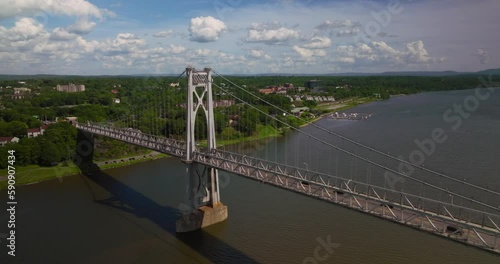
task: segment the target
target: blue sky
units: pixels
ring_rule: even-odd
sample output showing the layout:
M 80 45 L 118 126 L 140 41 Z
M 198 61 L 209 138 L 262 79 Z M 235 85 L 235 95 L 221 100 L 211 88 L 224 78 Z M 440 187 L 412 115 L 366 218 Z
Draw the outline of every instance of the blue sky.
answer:
M 500 4 L 497 0 L 362 0 L 331 0 L 267 0 L 154 1 L 108 0 L 97 1 L 71 0 L 0 0 L 0 74 L 74 74 L 85 75 L 108 74 L 179 74 L 188 65 L 200 68 L 208 66 L 227 74 L 278 73 L 316 73 L 454 70 L 459 71 L 474 71 L 500 67 L 500 33 L 497 29 Z

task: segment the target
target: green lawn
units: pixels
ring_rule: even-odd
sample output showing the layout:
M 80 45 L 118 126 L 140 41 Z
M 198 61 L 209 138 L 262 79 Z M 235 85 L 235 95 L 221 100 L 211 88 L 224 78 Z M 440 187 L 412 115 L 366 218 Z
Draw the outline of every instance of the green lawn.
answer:
M 46 180 L 57 178 L 61 178 L 67 176 L 78 174 L 82 171 L 73 163 L 69 163 L 67 167 L 60 164 L 60 165 L 52 167 L 44 167 L 36 165 L 31 165 L 23 167 L 16 167 L 16 185 L 22 185 L 32 183 L 40 182 Z M 121 167 L 139 163 L 144 161 L 168 157 L 168 155 L 164 154 L 159 154 L 152 157 L 148 156 L 145 158 L 138 158 L 134 160 L 128 160 L 123 162 L 106 164 L 100 165 L 100 169 L 104 170 L 107 169 Z M 8 184 L 6 176 L 8 174 L 7 169 L 0 169 L 0 190 L 6 188 Z
M 73 175 L 78 173 L 81 171 L 73 164 L 71 163 L 66 166 L 60 165 L 52 167 L 43 167 L 36 165 L 31 165 L 23 167 L 16 167 L 16 185 L 21 185 L 25 184 L 38 182 L 49 179 L 57 178 L 61 178 L 69 175 Z M 7 180 L 3 178 L 0 182 L 0 189 L 3 189 L 7 187 Z M 7 169 L 0 169 L 0 175 L 3 177 L 8 174 Z
M 252 136 L 234 139 L 228 140 L 218 140 L 217 142 L 217 146 L 222 146 L 236 144 L 240 142 L 252 141 L 257 140 L 263 139 L 271 137 L 276 137 L 281 136 L 281 133 L 273 127 L 269 125 L 263 125 L 259 124 L 258 126 L 257 124 L 257 132 Z

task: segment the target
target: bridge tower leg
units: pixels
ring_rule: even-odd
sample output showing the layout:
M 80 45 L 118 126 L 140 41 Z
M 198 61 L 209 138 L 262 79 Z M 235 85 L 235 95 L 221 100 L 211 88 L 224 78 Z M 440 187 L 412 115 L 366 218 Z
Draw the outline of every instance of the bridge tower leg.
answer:
M 207 133 L 208 149 L 211 150 L 216 148 L 214 111 L 213 106 L 211 68 L 205 68 L 204 70 L 198 71 L 193 68 L 187 68 L 186 71 L 188 84 L 186 105 L 187 115 L 187 123 L 186 160 L 182 161 L 186 164 L 186 176 L 187 182 L 186 201 L 181 207 L 182 217 L 176 221 L 176 232 L 187 232 L 192 231 L 224 221 L 228 217 L 227 207 L 220 202 L 219 182 L 218 171 L 214 168 L 202 166 L 193 161 L 193 153 L 196 149 L 195 130 L 195 123 L 198 111 L 202 111 L 205 115 L 207 126 Z

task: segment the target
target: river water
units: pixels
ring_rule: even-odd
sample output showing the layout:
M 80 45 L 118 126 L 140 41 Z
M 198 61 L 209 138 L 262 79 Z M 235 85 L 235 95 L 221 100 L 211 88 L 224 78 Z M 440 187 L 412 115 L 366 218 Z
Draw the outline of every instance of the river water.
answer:
M 7 256 L 6 239 L 0 235 L 0 263 L 403 263 L 407 264 L 436 263 L 500 263 L 500 257 L 480 250 L 351 210 L 267 185 L 238 176 L 221 173 L 223 203 L 228 206 L 229 218 L 224 222 L 197 232 L 179 235 L 175 233 L 175 221 L 179 214 L 177 209 L 184 198 L 184 166 L 179 159 L 167 158 L 121 168 L 113 169 L 89 176 L 73 176 L 18 188 L 18 202 L 16 214 L 16 257 Z M 441 128 L 447 137 L 446 142 L 437 144 L 432 154 L 425 157 L 424 166 L 455 177 L 500 191 L 498 155 L 500 151 L 500 92 L 493 93 L 490 98 L 478 101 L 478 108 L 467 112 L 470 116 L 462 118 L 459 126 L 457 114 L 448 114 L 448 121 L 443 119 L 443 115 L 475 94 L 474 90 L 427 93 L 398 97 L 357 107 L 350 112 L 374 113 L 368 120 L 344 120 L 322 119 L 316 124 L 383 151 L 407 159 L 416 148 L 415 141 L 431 138 L 433 129 Z M 382 183 L 380 173 L 341 155 L 323 144 L 316 143 L 304 134 L 293 132 L 285 137 L 243 144 L 227 148 L 269 159 L 275 159 L 292 165 L 336 174 L 356 180 Z M 310 126 L 302 130 L 347 148 L 347 143 L 319 133 Z M 6 233 L 7 215 L 4 209 L 0 215 L 0 233 Z M 0 194 L 1 208 L 5 208 L 7 194 L 4 189 Z M 373 155 L 354 148 L 354 152 L 376 159 Z M 404 188 L 412 189 L 412 184 L 406 180 Z M 488 200 L 490 204 L 500 204 L 497 200 Z M 327 250 L 323 244 L 331 244 Z

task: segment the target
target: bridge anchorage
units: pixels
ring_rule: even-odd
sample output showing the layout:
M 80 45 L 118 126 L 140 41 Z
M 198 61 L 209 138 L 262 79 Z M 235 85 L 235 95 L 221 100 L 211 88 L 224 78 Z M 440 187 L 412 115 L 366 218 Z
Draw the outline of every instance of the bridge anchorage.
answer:
M 186 201 L 181 208 L 182 214 L 181 218 L 176 221 L 176 232 L 189 232 L 224 221 L 228 216 L 227 207 L 220 202 L 219 182 L 218 172 L 216 168 L 197 163 L 194 159 L 196 149 L 195 132 L 195 123 L 198 111 L 200 110 L 205 114 L 207 125 L 207 133 L 208 151 L 214 151 L 216 147 L 215 121 L 214 118 L 211 69 L 209 68 L 199 71 L 193 68 L 187 68 L 186 72 L 188 84 L 187 87 L 186 108 L 187 112 L 186 145 L 186 153 L 183 161 L 186 165 Z

